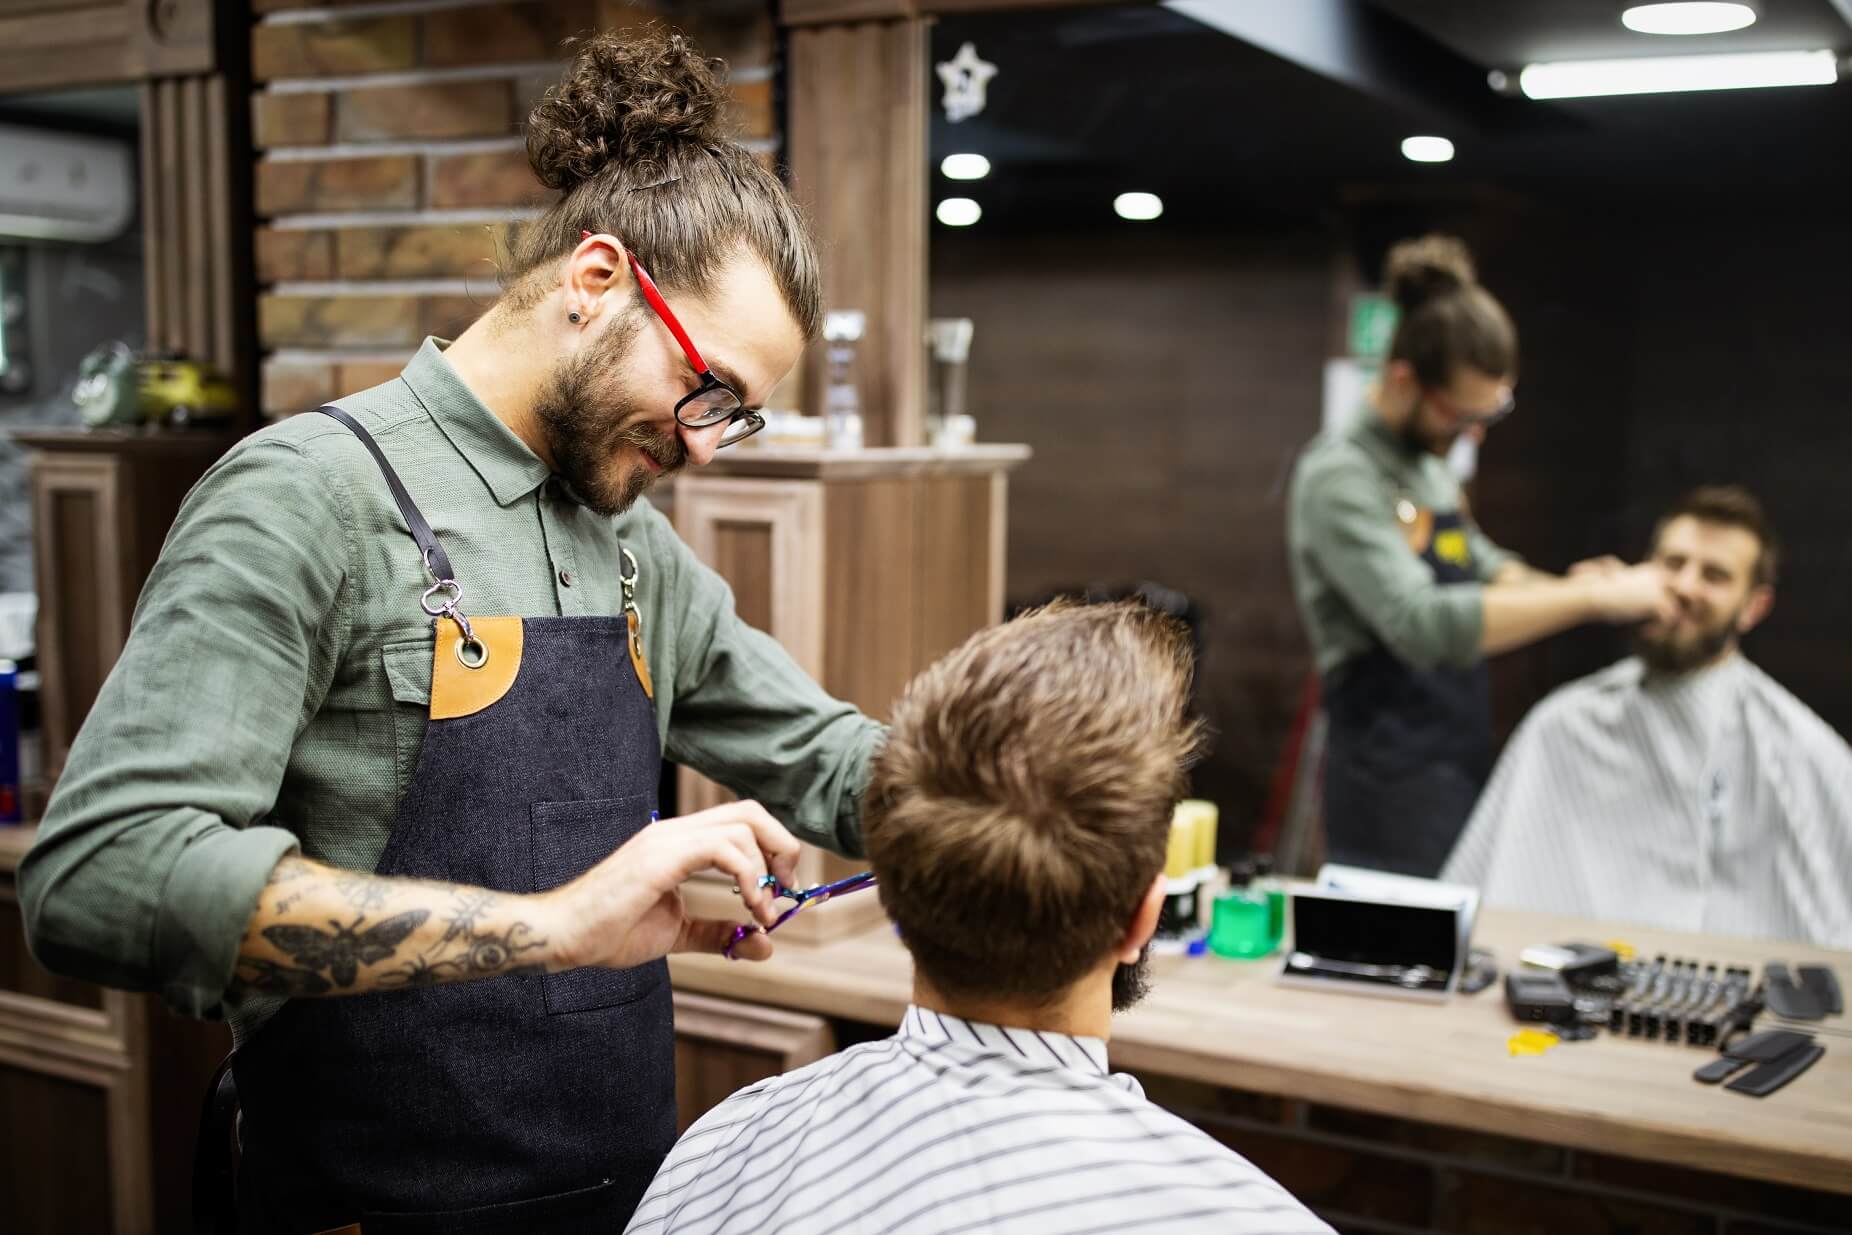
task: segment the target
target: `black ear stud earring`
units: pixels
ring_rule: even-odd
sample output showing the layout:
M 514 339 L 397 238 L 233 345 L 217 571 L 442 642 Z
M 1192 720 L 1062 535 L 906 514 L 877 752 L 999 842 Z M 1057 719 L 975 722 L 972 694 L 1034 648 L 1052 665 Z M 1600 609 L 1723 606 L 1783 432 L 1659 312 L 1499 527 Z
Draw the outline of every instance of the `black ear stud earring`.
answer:
M 569 315 L 569 321 L 576 324 L 581 321 L 581 315 L 577 312 L 571 312 Z

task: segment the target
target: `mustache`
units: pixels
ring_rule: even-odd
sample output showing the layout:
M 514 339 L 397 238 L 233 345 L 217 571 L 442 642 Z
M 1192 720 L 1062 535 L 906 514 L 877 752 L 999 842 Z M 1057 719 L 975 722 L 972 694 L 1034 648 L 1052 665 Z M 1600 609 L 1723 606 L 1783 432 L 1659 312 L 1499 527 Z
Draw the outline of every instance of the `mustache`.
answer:
M 632 446 L 647 455 L 665 474 L 677 470 L 686 464 L 687 453 L 677 434 L 663 433 L 642 425 L 633 425 L 620 430 L 614 437 L 618 444 Z

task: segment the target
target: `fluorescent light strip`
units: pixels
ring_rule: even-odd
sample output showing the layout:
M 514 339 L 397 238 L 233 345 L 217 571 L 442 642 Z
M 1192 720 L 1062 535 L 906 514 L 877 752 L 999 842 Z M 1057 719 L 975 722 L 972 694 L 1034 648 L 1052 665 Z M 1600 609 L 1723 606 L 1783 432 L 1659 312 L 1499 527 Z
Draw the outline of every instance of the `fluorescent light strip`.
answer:
M 1524 67 L 1519 76 L 1520 90 L 1531 99 L 1550 99 L 1715 90 L 1834 84 L 1838 78 L 1837 55 L 1831 50 L 1817 50 L 1574 61 L 1535 64 Z

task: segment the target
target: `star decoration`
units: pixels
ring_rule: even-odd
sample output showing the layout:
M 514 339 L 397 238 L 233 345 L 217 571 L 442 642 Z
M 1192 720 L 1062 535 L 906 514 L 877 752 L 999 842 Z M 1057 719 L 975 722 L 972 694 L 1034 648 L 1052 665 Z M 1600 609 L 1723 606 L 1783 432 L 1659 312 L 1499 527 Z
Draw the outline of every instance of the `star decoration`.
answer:
M 973 43 L 965 42 L 952 60 L 937 64 L 936 71 L 945 86 L 943 105 L 948 121 L 955 123 L 977 115 L 985 109 L 987 85 L 998 72 L 997 66 L 979 58 Z

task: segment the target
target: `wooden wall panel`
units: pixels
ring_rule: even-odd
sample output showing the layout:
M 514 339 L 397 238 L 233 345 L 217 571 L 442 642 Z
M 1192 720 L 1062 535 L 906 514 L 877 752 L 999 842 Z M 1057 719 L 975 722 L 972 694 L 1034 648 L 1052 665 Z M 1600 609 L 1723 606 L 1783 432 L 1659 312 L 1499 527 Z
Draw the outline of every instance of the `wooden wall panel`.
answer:
M 106 1158 L 109 1136 L 108 1103 L 105 1091 L 54 1076 L 0 1064 L 0 1108 L 10 1129 L 31 1135 L 10 1135 L 0 1161 L 0 1223 L 10 1230 L 22 1232 L 58 1232 L 62 1235 L 108 1235 L 113 1231 L 110 1177 L 96 1167 Z
M 923 442 L 927 228 L 927 42 L 925 22 L 915 19 L 797 29 L 789 36 L 789 164 L 793 190 L 811 214 L 820 245 L 826 304 L 832 309 L 861 309 L 869 320 L 858 358 L 866 443 L 870 445 L 917 445 Z M 822 346 L 813 346 L 806 357 L 803 384 L 808 411 L 820 412 L 826 384 Z
M 910 653 L 897 655 L 894 650 L 916 648 L 921 609 L 937 601 L 920 593 L 929 584 L 918 569 L 918 526 L 914 485 L 893 481 L 832 483 L 826 490 L 825 536 L 827 581 L 823 592 L 828 636 L 824 648 L 824 671 L 820 679 L 826 690 L 883 719 L 916 665 Z

